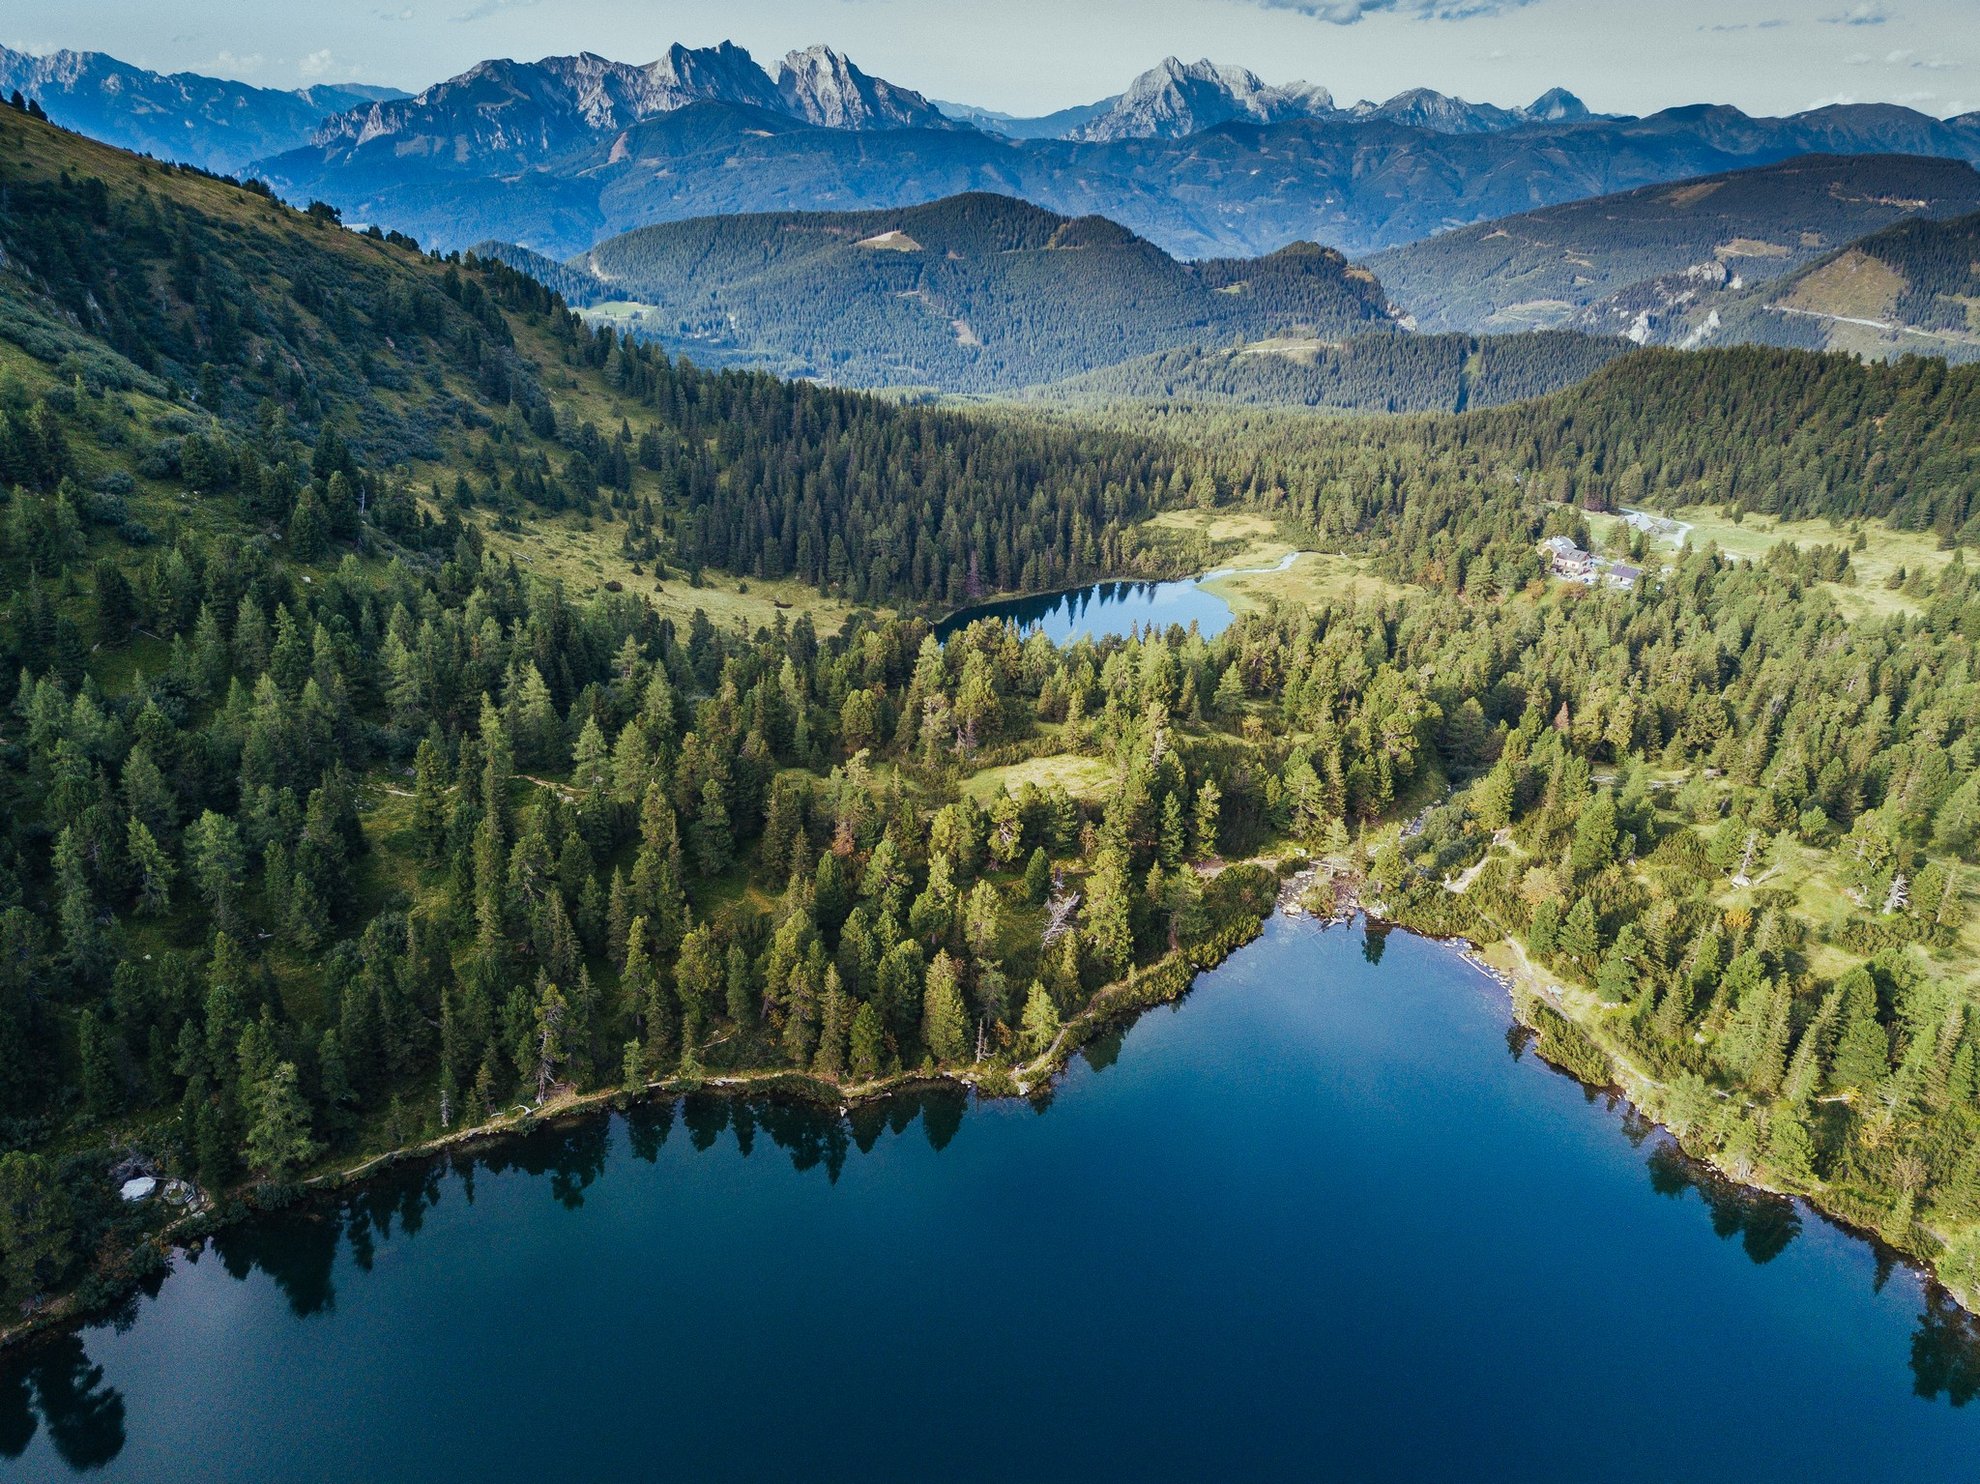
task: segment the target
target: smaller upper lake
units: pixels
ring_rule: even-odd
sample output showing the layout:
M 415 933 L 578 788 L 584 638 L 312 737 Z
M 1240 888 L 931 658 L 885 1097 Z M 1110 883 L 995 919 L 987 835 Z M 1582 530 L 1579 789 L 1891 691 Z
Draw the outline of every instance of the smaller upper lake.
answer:
M 1205 638 L 1214 637 L 1226 628 L 1235 616 L 1228 602 L 1205 585 L 1244 572 L 1286 571 L 1301 553 L 1291 551 L 1275 567 L 1258 569 L 1218 569 L 1190 579 L 1160 582 L 1110 581 L 1060 592 L 987 602 L 959 610 L 937 625 L 937 638 L 944 639 L 974 622 L 985 618 L 1011 620 L 1023 634 L 1038 630 L 1058 645 L 1086 638 L 1101 639 L 1129 634 L 1131 630 L 1165 629 L 1172 624 L 1187 628 L 1193 623 Z

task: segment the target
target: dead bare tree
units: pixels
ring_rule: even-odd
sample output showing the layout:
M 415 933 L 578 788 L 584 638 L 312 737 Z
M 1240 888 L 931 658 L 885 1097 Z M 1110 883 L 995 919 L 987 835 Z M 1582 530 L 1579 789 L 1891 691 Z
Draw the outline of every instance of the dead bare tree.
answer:
M 1082 899 L 1079 892 L 1067 893 L 1063 872 L 1054 869 L 1051 894 L 1047 903 L 1048 921 L 1041 938 L 1041 946 L 1049 946 L 1073 926 L 1074 918 Z

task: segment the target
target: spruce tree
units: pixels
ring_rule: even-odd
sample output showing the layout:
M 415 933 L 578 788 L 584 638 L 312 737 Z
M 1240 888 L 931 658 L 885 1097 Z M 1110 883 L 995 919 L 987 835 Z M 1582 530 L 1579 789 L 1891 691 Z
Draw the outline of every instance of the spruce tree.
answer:
M 938 1062 L 951 1063 L 960 1061 L 965 1054 L 967 1037 L 966 1013 L 958 983 L 958 971 L 954 961 L 945 950 L 936 953 L 927 968 L 922 1011 L 922 1038 L 931 1053 Z
M 727 804 L 718 780 L 711 777 L 701 787 L 697 812 L 692 827 L 691 835 L 697 867 L 705 878 L 725 873 L 733 859 L 733 841 Z
M 1020 1032 L 1020 1043 L 1026 1055 L 1035 1057 L 1044 1053 L 1057 1040 L 1061 1027 L 1058 1010 L 1042 982 L 1033 980 L 1023 1011 Z
M 251 1120 L 243 1148 L 249 1165 L 267 1179 L 284 1182 L 313 1160 L 321 1147 L 311 1138 L 309 1109 L 298 1088 L 296 1067 L 287 1061 L 275 1063 L 254 1090 Z
M 881 1073 L 885 1049 L 880 1017 L 871 1003 L 861 1003 L 854 1013 L 850 1030 L 849 1061 L 851 1073 L 858 1079 L 873 1079 Z

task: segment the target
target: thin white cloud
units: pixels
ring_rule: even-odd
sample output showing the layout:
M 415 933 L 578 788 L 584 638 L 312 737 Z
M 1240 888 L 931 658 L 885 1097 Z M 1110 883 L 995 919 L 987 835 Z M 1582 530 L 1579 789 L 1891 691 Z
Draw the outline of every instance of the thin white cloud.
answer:
M 1264 8 L 1292 11 L 1338 25 L 1354 24 L 1373 14 L 1392 13 L 1411 19 L 1456 21 L 1498 15 L 1532 4 L 1535 0 L 1252 0 Z
M 242 55 L 223 49 L 216 56 L 195 70 L 217 76 L 233 78 L 243 78 L 260 71 L 266 63 L 266 57 L 258 52 Z
M 331 50 L 325 48 L 310 53 L 301 58 L 297 65 L 298 72 L 305 77 L 321 77 L 327 75 L 336 63 Z
M 1964 69 L 1966 62 L 1938 55 L 1922 58 L 1911 48 L 1895 48 L 1879 57 L 1865 52 L 1853 53 L 1844 58 L 1845 65 L 1861 67 L 1880 63 L 1887 66 L 1929 71 L 1948 71 Z
M 1858 2 L 1839 12 L 1821 17 L 1822 21 L 1828 24 L 1851 26 L 1872 26 L 1885 24 L 1892 17 L 1880 0 L 1858 0 Z
M 467 10 L 449 17 L 455 22 L 470 23 L 487 19 L 511 9 L 527 7 L 537 4 L 539 0 L 480 0 Z

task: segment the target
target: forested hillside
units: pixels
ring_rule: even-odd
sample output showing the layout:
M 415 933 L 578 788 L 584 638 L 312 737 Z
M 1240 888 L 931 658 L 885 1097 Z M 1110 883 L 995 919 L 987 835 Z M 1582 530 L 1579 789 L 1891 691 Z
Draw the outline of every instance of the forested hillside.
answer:
M 1939 356 L 1954 362 L 1980 361 L 1980 320 L 1973 307 L 1980 302 L 1980 213 L 1949 220 L 1906 221 L 1868 236 L 1776 280 L 1744 289 L 1699 295 L 1656 324 L 1658 339 L 1695 344 L 1750 343 L 1846 352 L 1858 356 L 1889 358 L 1910 354 Z
M 1125 399 L 1221 402 L 1365 412 L 1463 412 L 1546 395 L 1579 383 L 1632 347 L 1624 339 L 1563 332 L 1484 337 L 1426 334 L 1363 336 L 1337 342 L 1279 339 L 1234 350 L 1181 349 L 1121 363 L 1039 390 L 1040 399 L 1103 403 Z
M 1548 401 L 1457 416 L 1340 419 L 1223 407 L 963 417 L 750 374 L 703 372 L 580 321 L 538 284 L 497 263 L 439 259 L 213 178 L 134 160 L 0 108 L 0 582 L 0 1279 L 12 1303 L 78 1282 L 95 1299 L 155 1261 L 156 1208 L 119 1204 L 109 1173 L 126 1157 L 195 1181 L 216 1218 L 382 1152 L 599 1090 L 693 1087 L 710 1074 L 805 1076 L 834 1100 L 897 1075 L 966 1071 L 994 1090 L 1043 1074 L 1106 1014 L 1172 995 L 1257 923 L 1278 861 L 1325 854 L 1405 920 L 1522 942 L 1569 993 L 1529 1012 L 1550 1056 L 1601 1082 L 1626 1060 L 1691 1147 L 1845 1212 L 1980 1293 L 1980 1100 L 1969 867 L 1980 853 L 1980 586 L 1961 552 L 1902 575 L 1882 616 L 1853 622 L 1836 601 L 1878 521 L 1973 541 L 1977 372 L 1766 351 L 1630 354 Z M 985 622 L 938 644 L 929 613 L 980 590 L 1041 588 L 1193 558 L 1156 511 L 1242 516 L 1368 563 L 1391 595 L 1254 611 L 1213 641 L 1181 629 L 1065 648 Z M 1836 517 L 1835 540 L 1746 563 L 1634 544 L 1646 578 L 1629 592 L 1552 585 L 1535 542 L 1553 533 L 1594 541 L 1590 511 L 1699 503 Z M 872 606 L 828 634 L 802 608 L 741 630 L 655 608 L 724 568 L 748 581 L 796 578 Z M 498 539 L 594 535 L 615 560 L 568 585 L 492 554 Z M 1105 780 L 1073 794 L 1065 764 Z
M 483 246 L 584 306 L 612 302 L 613 318 L 667 348 L 711 364 L 743 364 L 855 386 L 924 386 L 956 391 L 991 391 L 1057 379 L 1153 351 L 1281 334 L 1336 335 L 1388 326 L 1382 286 L 1334 252 L 1301 243 L 1265 258 L 1184 264 L 1102 217 L 1072 220 L 1007 197 L 977 193 L 897 211 L 724 216 L 644 228 L 612 239 L 560 266 L 499 243 Z
M 1583 325 L 1583 311 L 1644 281 L 1672 276 L 1672 293 L 1773 278 L 1908 216 L 1952 217 L 1980 209 L 1980 173 L 1964 161 L 1888 155 L 1816 156 L 1575 201 L 1450 231 L 1377 254 L 1367 264 L 1422 330 L 1512 330 Z M 1607 334 L 1629 329 L 1630 313 L 1586 318 L 1586 327 Z

